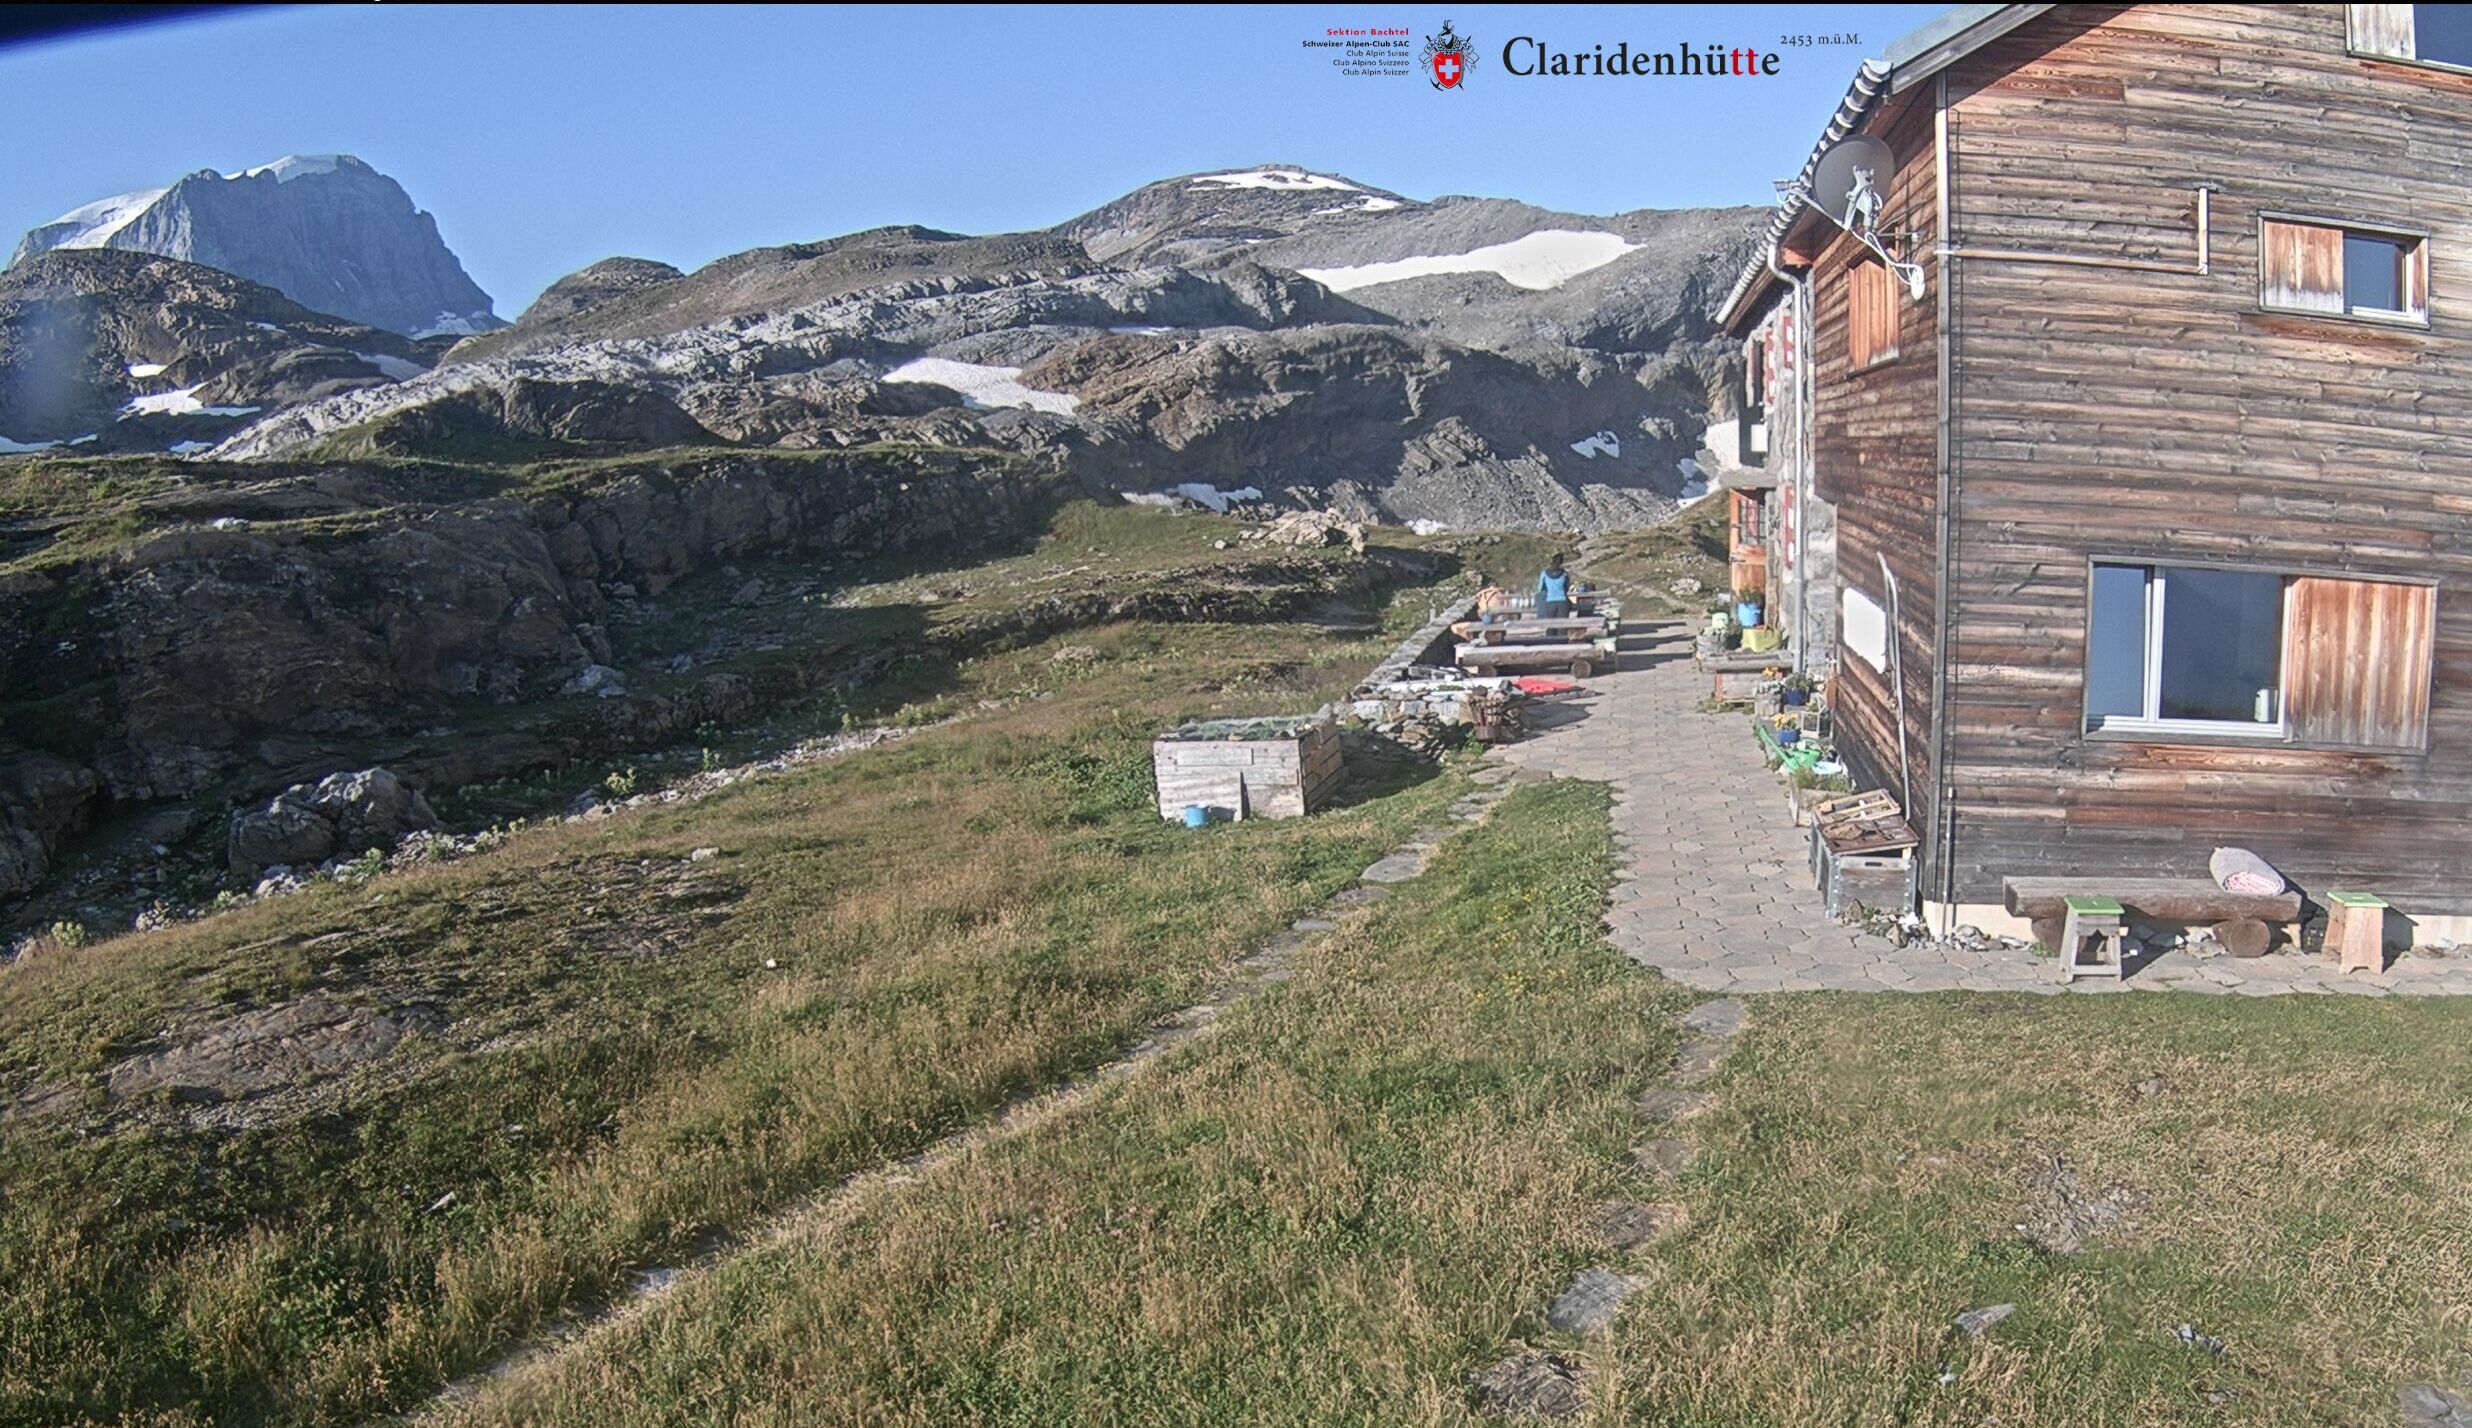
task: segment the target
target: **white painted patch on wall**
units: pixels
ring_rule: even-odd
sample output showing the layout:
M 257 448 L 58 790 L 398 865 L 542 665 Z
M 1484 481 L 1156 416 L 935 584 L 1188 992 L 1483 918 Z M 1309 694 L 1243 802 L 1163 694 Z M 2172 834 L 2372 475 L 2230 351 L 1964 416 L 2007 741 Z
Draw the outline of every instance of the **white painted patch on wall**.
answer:
M 1849 585 L 1841 589 L 1842 645 L 1876 672 L 1885 672 L 1888 661 L 1888 627 L 1885 610 L 1864 592 Z

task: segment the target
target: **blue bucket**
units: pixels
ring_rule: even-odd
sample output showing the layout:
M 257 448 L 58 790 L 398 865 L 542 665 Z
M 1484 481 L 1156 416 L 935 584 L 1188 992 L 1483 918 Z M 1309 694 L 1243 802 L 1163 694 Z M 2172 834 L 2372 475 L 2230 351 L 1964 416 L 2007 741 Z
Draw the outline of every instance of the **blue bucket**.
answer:
M 1187 805 L 1183 811 L 1184 824 L 1187 828 L 1196 829 L 1206 826 L 1209 816 L 1207 808 L 1201 805 Z

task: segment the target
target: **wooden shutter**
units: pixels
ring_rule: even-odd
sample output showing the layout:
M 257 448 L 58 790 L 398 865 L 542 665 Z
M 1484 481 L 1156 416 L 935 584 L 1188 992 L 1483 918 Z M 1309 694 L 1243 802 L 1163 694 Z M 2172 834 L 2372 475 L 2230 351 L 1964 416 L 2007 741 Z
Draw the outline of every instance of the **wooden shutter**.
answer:
M 2414 7 L 2409 4 L 2349 4 L 2347 8 L 2348 48 L 2352 53 L 2408 60 L 2416 57 Z
M 2261 235 L 2262 300 L 2267 306 L 2292 310 L 2339 314 L 2344 310 L 2344 232 L 2338 227 L 2263 219 Z
M 2435 588 L 2406 583 L 2306 577 L 2291 581 L 2286 624 L 2284 691 L 2286 726 L 2299 741 L 2377 747 L 2424 748 L 2427 741 L 2433 646 Z
M 1857 370 L 1898 356 L 1900 306 L 1887 267 L 1875 258 L 1863 258 L 1847 269 L 1849 350 L 1851 366 Z

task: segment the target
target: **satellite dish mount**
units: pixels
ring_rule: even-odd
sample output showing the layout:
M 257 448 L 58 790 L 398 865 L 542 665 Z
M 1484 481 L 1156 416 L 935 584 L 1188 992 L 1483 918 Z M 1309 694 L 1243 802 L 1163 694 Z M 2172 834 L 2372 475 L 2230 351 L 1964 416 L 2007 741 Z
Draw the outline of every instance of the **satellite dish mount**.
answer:
M 1810 185 L 1800 197 L 1873 252 L 1906 283 L 1913 301 L 1923 300 L 1926 272 L 1922 264 L 1901 259 L 1887 251 L 1877 230 L 1886 201 L 1885 186 L 1895 173 L 1894 154 L 1884 142 L 1868 136 L 1851 136 L 1823 155 Z

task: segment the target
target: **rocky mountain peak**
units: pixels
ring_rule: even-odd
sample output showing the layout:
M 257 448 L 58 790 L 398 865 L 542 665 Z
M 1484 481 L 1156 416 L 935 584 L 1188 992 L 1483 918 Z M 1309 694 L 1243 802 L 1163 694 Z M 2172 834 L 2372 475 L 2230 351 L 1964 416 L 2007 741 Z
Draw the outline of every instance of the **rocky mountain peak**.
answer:
M 1194 173 L 1151 183 L 1053 230 L 1079 240 L 1094 259 L 1115 262 L 1182 262 L 1292 233 L 1330 220 L 1401 210 L 1415 205 L 1398 195 L 1345 177 L 1290 164 L 1271 163 L 1236 169 Z
M 88 203 L 26 233 L 9 262 L 12 268 L 53 250 L 110 249 L 143 252 L 204 264 L 269 286 L 311 309 L 413 336 L 484 331 L 505 325 L 442 239 L 432 216 L 418 209 L 400 185 L 357 157 L 344 154 L 295 154 L 231 173 L 202 169 L 162 188 L 135 191 Z

